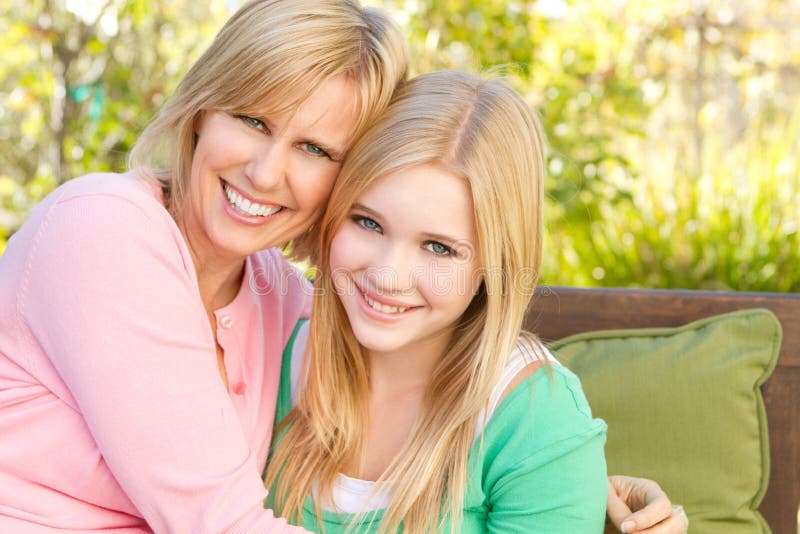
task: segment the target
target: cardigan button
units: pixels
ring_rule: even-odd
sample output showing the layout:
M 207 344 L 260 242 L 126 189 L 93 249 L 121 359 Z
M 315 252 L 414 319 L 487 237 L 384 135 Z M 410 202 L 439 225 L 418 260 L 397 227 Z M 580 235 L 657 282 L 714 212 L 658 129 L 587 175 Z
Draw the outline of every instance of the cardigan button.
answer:
M 230 329 L 233 325 L 233 320 L 230 316 L 226 315 L 225 315 L 220 318 L 220 326 L 221 326 L 226 329 Z
M 246 384 L 242 382 L 238 382 L 240 383 L 235 384 L 233 388 L 233 393 L 237 395 L 243 395 L 246 391 Z

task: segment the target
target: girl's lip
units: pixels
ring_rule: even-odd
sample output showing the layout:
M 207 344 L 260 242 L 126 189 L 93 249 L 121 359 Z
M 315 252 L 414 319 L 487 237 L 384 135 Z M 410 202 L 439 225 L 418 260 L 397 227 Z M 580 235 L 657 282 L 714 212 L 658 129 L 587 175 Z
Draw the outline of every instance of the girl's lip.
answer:
M 404 312 L 388 313 L 377 310 L 370 305 L 366 300 L 366 294 L 356 285 L 358 296 L 359 306 L 364 314 L 373 319 L 384 322 L 391 322 L 401 320 L 422 307 L 420 306 L 416 306 L 412 307 L 402 306 L 407 308 Z
M 381 295 L 377 295 L 375 292 L 366 290 L 359 284 L 354 282 L 356 287 L 361 294 L 367 296 L 372 300 L 384 305 L 396 307 L 411 308 L 416 308 L 420 306 L 414 305 L 391 299 L 388 299 Z

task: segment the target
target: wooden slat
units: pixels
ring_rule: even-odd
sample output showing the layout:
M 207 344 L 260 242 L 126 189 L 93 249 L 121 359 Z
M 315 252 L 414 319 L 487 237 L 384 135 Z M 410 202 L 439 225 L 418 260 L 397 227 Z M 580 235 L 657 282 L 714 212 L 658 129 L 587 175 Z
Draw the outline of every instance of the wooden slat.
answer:
M 777 366 L 772 376 L 763 388 L 768 416 L 771 457 L 770 483 L 760 510 L 776 534 L 797 532 L 797 511 L 800 504 L 800 295 L 792 294 L 621 289 L 577 288 L 544 286 L 538 289 L 525 321 L 525 329 L 538 334 L 544 341 L 552 341 L 577 333 L 596 330 L 676 326 L 721 313 L 748 308 L 765 308 L 774 312 L 782 324 L 783 340 Z

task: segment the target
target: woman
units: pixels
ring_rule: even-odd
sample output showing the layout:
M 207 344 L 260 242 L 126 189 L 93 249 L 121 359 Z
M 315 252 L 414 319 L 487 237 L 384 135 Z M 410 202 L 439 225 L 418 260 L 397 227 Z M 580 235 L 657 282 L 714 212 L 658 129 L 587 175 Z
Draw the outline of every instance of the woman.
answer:
M 422 75 L 404 86 L 379 122 L 357 142 L 336 184 L 321 229 L 319 274 L 310 331 L 302 321 L 285 352 L 278 417 L 289 416 L 267 469 L 268 503 L 291 520 L 322 532 L 439 532 L 601 532 L 608 490 L 603 453 L 605 423 L 592 418 L 577 378 L 554 361 L 535 338 L 519 330 L 534 288 L 542 253 L 543 141 L 539 123 L 513 89 L 498 81 L 484 81 L 465 73 L 451 71 Z
M 260 506 L 266 493 L 258 475 L 264 467 L 272 426 L 280 354 L 298 318 L 309 315 L 309 287 L 273 246 L 291 242 L 296 257 L 309 252 L 314 220 L 323 208 L 343 156 L 357 134 L 382 110 L 407 67 L 403 38 L 387 16 L 348 0 L 262 0 L 246 4 L 232 17 L 134 148 L 131 172 L 123 175 L 93 175 L 70 181 L 48 197 L 13 238 L 0 263 L 0 532 L 78 531 L 115 529 L 119 532 L 261 532 L 282 527 Z
M 265 464 L 272 427 L 281 351 L 297 319 L 309 313 L 309 289 L 275 247 L 291 241 L 296 255 L 303 256 L 342 160 L 355 136 L 383 109 L 406 70 L 406 53 L 400 32 L 385 14 L 346 0 L 265 0 L 245 4 L 227 23 L 208 50 L 191 69 L 157 119 L 144 131 L 132 154 L 133 171 L 123 175 L 93 175 L 70 181 L 46 198 L 10 242 L 0 267 L 0 533 L 111 530 L 118 532 L 289 532 L 263 505 L 266 492 L 259 475 Z

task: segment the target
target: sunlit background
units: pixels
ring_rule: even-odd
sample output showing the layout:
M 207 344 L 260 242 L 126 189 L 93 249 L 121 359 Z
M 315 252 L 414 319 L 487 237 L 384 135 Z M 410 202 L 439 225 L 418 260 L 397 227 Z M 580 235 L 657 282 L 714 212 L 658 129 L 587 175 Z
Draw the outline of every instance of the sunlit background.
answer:
M 505 75 L 540 113 L 549 138 L 546 254 L 542 282 L 550 284 L 799 292 L 800 284 L 800 0 L 594 0 L 513 2 L 496 0 L 374 0 L 367 3 L 390 10 L 409 39 L 414 74 L 444 68 L 490 71 Z M 124 170 L 127 150 L 189 66 L 240 2 L 183 0 L 0 0 L 0 23 L 0 237 L 0 251 L 34 204 L 64 180 L 92 171 Z

